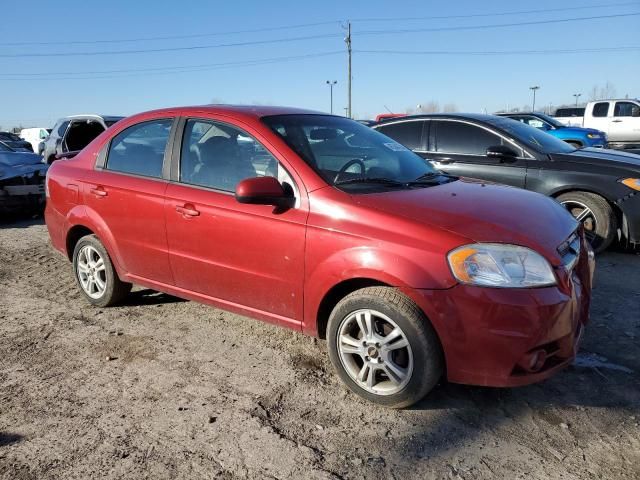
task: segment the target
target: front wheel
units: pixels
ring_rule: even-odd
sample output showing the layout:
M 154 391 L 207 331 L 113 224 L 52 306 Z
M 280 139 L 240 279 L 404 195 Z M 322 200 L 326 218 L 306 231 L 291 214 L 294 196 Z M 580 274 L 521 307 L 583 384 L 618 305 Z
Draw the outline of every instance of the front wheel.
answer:
M 435 385 L 442 376 L 444 364 L 441 346 L 436 334 L 425 315 L 412 301 L 392 287 L 368 287 L 349 294 L 336 305 L 329 318 L 327 335 L 330 358 L 342 381 L 353 391 L 365 399 L 384 406 L 395 408 L 407 407 L 422 399 Z
M 76 279 L 81 291 L 91 304 L 101 307 L 111 306 L 121 301 L 131 290 L 132 284 L 120 281 L 106 250 L 98 238 L 94 235 L 87 235 L 79 240 L 75 247 L 73 257 L 73 266 Z
M 617 228 L 615 215 L 609 203 L 603 198 L 595 194 L 588 192 L 569 192 L 558 196 L 557 200 L 583 225 L 586 237 L 595 252 L 599 253 L 605 250 L 612 242 L 615 238 Z

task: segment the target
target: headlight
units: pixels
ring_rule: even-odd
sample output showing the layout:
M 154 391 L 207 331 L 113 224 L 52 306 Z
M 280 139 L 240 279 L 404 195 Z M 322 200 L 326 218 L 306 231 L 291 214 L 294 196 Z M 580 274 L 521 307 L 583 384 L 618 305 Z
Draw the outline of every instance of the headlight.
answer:
M 592 133 L 588 133 L 587 136 L 588 138 L 593 139 L 601 138 L 601 136 L 600 134 Z
M 548 261 L 539 254 L 528 248 L 514 245 L 481 243 L 462 246 L 454 250 L 448 254 L 448 261 L 453 274 L 460 283 L 482 286 L 509 288 L 522 288 L 548 286 L 556 284 L 556 278 L 552 268 Z
M 640 192 L 640 178 L 627 178 L 621 180 L 620 179 L 621 183 L 630 188 L 635 190 L 639 190 Z

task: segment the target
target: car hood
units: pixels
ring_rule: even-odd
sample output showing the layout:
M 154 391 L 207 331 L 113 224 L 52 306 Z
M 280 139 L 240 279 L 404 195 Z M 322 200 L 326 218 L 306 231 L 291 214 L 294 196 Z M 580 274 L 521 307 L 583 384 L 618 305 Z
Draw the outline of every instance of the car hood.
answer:
M 604 132 L 596 129 L 572 126 L 564 126 L 566 127 L 562 127 L 558 130 L 568 133 L 589 134 L 587 133 L 603 135 L 606 133 Z
M 555 160 L 562 160 L 571 161 L 596 165 L 610 165 L 618 167 L 630 167 L 635 171 L 640 172 L 640 155 L 609 149 L 583 148 L 570 153 L 557 153 L 551 154 L 551 158 Z
M 526 246 L 542 254 L 557 266 L 561 260 L 556 249 L 577 229 L 578 223 L 560 204 L 548 197 L 530 191 L 468 179 L 460 180 L 432 187 L 353 196 L 355 201 L 366 207 L 384 211 L 452 232 L 475 242 L 505 243 Z
M 35 172 L 40 172 L 43 176 L 47 169 L 47 165 L 43 164 L 40 156 L 29 152 L 0 152 L 0 180 L 2 180 L 18 176 L 31 174 Z

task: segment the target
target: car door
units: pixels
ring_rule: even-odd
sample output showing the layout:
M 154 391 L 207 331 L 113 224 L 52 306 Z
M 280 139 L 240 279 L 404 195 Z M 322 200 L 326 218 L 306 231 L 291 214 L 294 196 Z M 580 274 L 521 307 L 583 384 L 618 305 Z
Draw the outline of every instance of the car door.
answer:
M 524 188 L 526 179 L 527 160 L 522 149 L 491 130 L 480 125 L 462 120 L 433 120 L 430 124 L 428 143 L 428 151 L 420 154 L 437 168 L 449 174 L 481 179 L 518 187 Z M 500 145 L 505 145 L 510 147 L 518 153 L 518 157 L 508 158 L 491 158 L 486 155 L 487 148 Z
M 591 114 L 589 119 L 586 111 L 585 114 L 585 120 L 584 125 L 585 127 L 597 129 L 609 133 L 612 118 L 609 113 L 610 107 L 610 102 L 605 101 L 595 103 L 591 108 Z
M 170 154 L 170 140 L 174 118 L 163 118 L 134 124 L 115 135 L 109 143 L 103 147 L 96 163 L 96 167 L 84 180 L 83 188 L 84 203 L 90 214 L 103 229 L 98 235 L 107 237 L 116 246 L 118 259 L 122 267 L 133 276 L 169 285 L 174 284 L 169 264 L 167 240 L 164 213 L 164 196 L 168 181 L 168 166 Z
M 174 149 L 172 181 L 167 190 L 165 206 L 171 267 L 178 287 L 207 297 L 221 306 L 250 313 L 266 320 L 294 328 L 300 328 L 303 310 L 304 255 L 306 220 L 308 213 L 306 194 L 300 181 L 290 174 L 280 160 L 259 141 L 258 133 L 239 125 L 212 119 L 185 119 L 181 145 Z M 294 191 L 297 199 L 295 208 L 283 210 L 265 205 L 240 204 L 234 197 L 235 186 L 241 179 L 265 175 L 274 176 Z
M 608 140 L 616 142 L 640 142 L 640 106 L 635 103 L 627 101 L 616 101 L 614 106 L 613 115 L 610 121 L 608 135 Z

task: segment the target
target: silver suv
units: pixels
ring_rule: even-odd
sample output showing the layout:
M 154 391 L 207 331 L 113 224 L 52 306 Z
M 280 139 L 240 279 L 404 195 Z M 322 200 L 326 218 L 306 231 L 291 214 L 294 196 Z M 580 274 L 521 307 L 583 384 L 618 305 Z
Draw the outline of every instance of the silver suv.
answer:
M 50 164 L 55 160 L 57 155 L 81 150 L 105 130 L 123 118 L 122 116 L 114 116 L 86 114 L 82 115 L 75 115 L 62 118 L 57 121 L 50 134 L 42 144 L 42 150 L 43 162 Z

